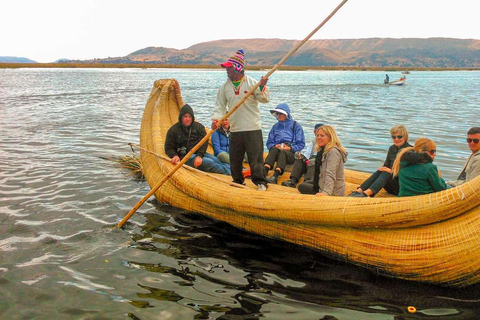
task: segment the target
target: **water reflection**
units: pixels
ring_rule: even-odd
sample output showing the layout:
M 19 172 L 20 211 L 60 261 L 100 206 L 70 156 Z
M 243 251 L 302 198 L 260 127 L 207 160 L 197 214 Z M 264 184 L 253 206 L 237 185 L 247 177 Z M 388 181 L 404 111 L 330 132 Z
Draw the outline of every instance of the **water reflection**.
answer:
M 183 211 L 154 201 L 154 205 L 162 213 L 145 215 L 146 222 L 135 236 L 134 246 L 140 250 L 153 251 L 160 255 L 159 261 L 176 260 L 176 268 L 158 263 L 131 261 L 127 265 L 147 270 L 158 275 L 155 280 L 137 284 L 143 289 L 136 295 L 142 299 L 131 303 L 139 307 L 152 307 L 151 299 L 177 302 L 196 311 L 195 319 L 260 319 L 267 315 L 280 319 L 291 319 L 287 311 L 293 306 L 309 309 L 330 319 L 353 319 L 368 314 L 368 319 L 410 319 L 427 317 L 457 319 L 473 317 L 479 302 L 471 297 L 480 297 L 480 286 L 463 289 L 446 288 L 397 280 L 378 276 L 369 271 L 327 258 L 312 250 L 243 232 L 224 223 L 211 220 L 200 215 Z M 415 314 L 408 313 L 408 306 L 415 306 L 417 310 Z

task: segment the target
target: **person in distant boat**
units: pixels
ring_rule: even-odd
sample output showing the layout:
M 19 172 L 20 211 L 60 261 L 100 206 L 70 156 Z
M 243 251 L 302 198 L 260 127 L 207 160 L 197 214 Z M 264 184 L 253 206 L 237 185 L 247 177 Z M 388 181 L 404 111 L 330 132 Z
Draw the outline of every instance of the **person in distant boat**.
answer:
M 244 155 L 247 154 L 248 162 L 250 166 L 252 182 L 256 185 L 259 191 L 266 191 L 268 183 L 263 170 L 263 136 L 261 128 L 259 103 L 268 103 L 270 95 L 267 85 L 268 78 L 261 77 L 260 85 L 255 91 L 229 118 L 231 134 L 230 135 L 230 157 L 231 173 L 234 183 L 243 184 L 245 179 L 242 172 Z M 245 74 L 244 50 L 240 49 L 225 62 L 220 65 L 226 69 L 228 79 L 219 89 L 217 94 L 215 106 L 213 112 L 212 129 L 217 129 L 218 121 L 226 113 L 227 109 L 233 108 L 258 82 Z
M 399 197 L 422 195 L 441 191 L 447 189 L 447 184 L 441 177 L 436 165 L 432 164 L 437 152 L 436 147 L 436 143 L 428 138 L 423 137 L 416 140 L 413 147 L 403 148 L 398 154 L 392 168 L 394 177 L 399 176 Z
M 404 148 L 408 147 L 412 147 L 408 142 L 409 140 L 408 133 L 404 125 L 398 125 L 391 128 L 390 132 L 393 143 L 389 148 L 383 165 L 357 188 L 358 189 L 347 196 L 353 197 L 373 197 L 383 188 L 390 194 L 398 195 L 399 189 L 399 185 L 398 178 L 393 178 L 392 173 L 392 167 L 399 151 Z
M 270 113 L 277 118 L 278 122 L 273 125 L 269 133 L 266 145 L 269 151 L 264 164 L 265 176 L 272 168 L 276 162 L 276 165 L 273 176 L 268 179 L 269 182 L 273 184 L 277 184 L 279 175 L 280 177 L 284 172 L 287 164 L 292 164 L 295 162 L 294 153 L 299 152 L 305 147 L 305 139 L 302 126 L 291 117 L 289 106 L 285 103 L 283 103 L 278 105 L 275 109 L 270 110 Z
M 170 127 L 167 133 L 165 143 L 165 152 L 171 159 L 171 163 L 175 164 L 181 161 L 189 151 L 201 141 L 206 135 L 205 127 L 201 124 L 195 121 L 193 109 L 186 103 L 181 109 L 177 123 Z M 187 160 L 186 164 L 202 171 L 230 175 L 230 165 L 220 162 L 217 157 L 207 153 L 208 140 Z
M 387 84 L 389 83 L 389 77 L 387 73 L 386 75 L 386 79 L 385 77 L 384 83 Z
M 212 146 L 214 151 L 214 155 L 223 163 L 230 163 L 230 145 L 229 141 L 230 131 L 230 124 L 227 118 L 218 129 L 212 134 L 211 138 Z
M 305 181 L 298 186 L 299 192 L 303 194 L 311 194 L 319 196 L 344 196 L 345 192 L 345 187 L 344 164 L 347 159 L 347 151 L 342 145 L 335 130 L 332 126 L 324 125 L 317 129 L 315 149 L 317 153 L 314 159 L 310 159 L 308 163 L 307 170 L 305 177 Z
M 316 142 L 316 138 L 314 138 L 307 147 L 306 151 L 302 154 L 301 152 L 295 152 L 295 161 L 291 170 L 290 179 L 282 182 L 281 185 L 293 188 L 295 188 L 303 175 L 307 172 L 307 165 L 310 158 L 315 158 L 316 154 L 315 147 Z M 324 125 L 321 123 L 317 123 L 314 127 L 313 132 L 315 136 L 317 129 Z
M 458 186 L 480 175 L 480 127 L 473 127 L 468 130 L 466 140 L 469 148 L 472 152 L 470 156 L 467 160 L 457 180 L 453 181 L 449 181 L 448 184 L 452 186 Z

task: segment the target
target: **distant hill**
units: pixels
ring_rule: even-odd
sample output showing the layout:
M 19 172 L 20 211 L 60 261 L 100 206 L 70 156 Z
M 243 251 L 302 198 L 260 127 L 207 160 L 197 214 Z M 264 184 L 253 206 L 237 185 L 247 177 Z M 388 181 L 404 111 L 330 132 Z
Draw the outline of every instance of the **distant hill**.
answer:
M 357 67 L 384 67 L 427 68 L 431 67 L 446 68 L 480 68 L 480 40 L 470 39 L 435 38 L 420 39 L 416 38 L 395 39 L 391 38 L 369 38 L 367 39 L 321 40 L 311 40 L 307 42 L 293 55 L 286 61 L 285 66 L 323 66 L 332 67 L 336 66 Z M 235 52 L 239 47 L 244 48 L 247 66 L 271 66 L 275 64 L 296 45 L 301 41 L 297 40 L 269 39 L 249 39 L 235 40 L 231 39 L 200 43 L 182 50 L 160 47 L 148 47 L 134 52 L 124 57 L 90 60 L 81 62 L 108 63 L 136 63 L 190 65 L 218 65 Z
M 5 56 L 0 56 L 0 63 L 37 63 L 36 61 L 28 59 L 28 58 L 21 57 Z

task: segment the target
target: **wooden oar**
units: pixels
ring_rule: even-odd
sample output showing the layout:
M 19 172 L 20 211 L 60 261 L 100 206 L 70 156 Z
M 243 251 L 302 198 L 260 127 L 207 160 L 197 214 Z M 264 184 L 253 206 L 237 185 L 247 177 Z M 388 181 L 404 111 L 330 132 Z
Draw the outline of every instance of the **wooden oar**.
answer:
M 119 228 L 137 211 L 140 206 L 164 184 L 183 164 L 189 160 L 190 156 L 194 154 L 210 137 L 213 134 L 214 130 L 210 130 L 203 139 L 186 154 L 181 161 L 177 163 L 175 167 L 143 197 L 117 225 Z M 314 29 L 311 33 L 280 60 L 264 77 L 268 79 L 279 67 L 322 27 L 331 19 L 335 14 L 348 0 L 343 0 L 330 14 L 324 21 Z M 260 86 L 260 82 L 257 82 L 244 97 L 217 122 L 217 128 L 221 125 L 224 120 L 228 118 L 232 114 L 245 102 L 248 97 L 254 93 L 256 89 Z

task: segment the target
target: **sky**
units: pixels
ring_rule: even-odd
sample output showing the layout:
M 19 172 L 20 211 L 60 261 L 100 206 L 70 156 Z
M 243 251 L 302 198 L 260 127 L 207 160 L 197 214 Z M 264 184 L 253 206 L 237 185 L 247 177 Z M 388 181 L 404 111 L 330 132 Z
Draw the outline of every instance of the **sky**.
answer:
M 146 47 L 165 47 L 177 49 L 184 49 L 197 43 L 225 39 L 271 38 L 302 40 L 324 20 L 343 0 L 299 0 L 295 1 L 247 0 L 238 1 L 218 0 L 193 1 L 189 0 L 138 0 L 134 1 L 88 0 L 74 1 L 42 0 L 3 0 L 0 6 L 0 56 L 12 56 L 29 58 L 38 62 L 52 62 L 59 59 L 88 59 L 124 56 Z M 310 39 L 354 39 L 378 37 L 383 38 L 418 38 L 441 37 L 467 39 L 480 39 L 480 19 L 476 18 L 480 10 L 480 0 L 404 0 L 400 1 L 386 0 L 350 0 Z

